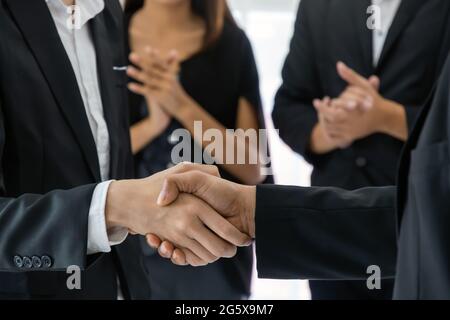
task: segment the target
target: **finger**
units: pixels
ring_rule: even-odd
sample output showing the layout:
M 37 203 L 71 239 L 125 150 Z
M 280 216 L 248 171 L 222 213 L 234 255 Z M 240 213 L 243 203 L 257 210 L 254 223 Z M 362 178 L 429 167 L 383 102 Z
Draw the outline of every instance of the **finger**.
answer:
M 379 91 L 381 82 L 379 77 L 374 75 L 370 77 L 368 81 L 369 81 L 369 82 L 373 88 L 374 89 L 378 92 Z
M 130 91 L 136 94 L 140 95 L 145 96 L 149 93 L 148 88 L 147 88 L 143 85 L 136 83 L 129 83 L 127 86 Z
M 323 117 L 326 123 L 329 124 L 335 124 L 344 122 L 347 118 L 348 114 L 344 109 L 345 102 L 340 99 L 334 99 L 332 103 L 331 104 L 332 107 L 328 108 L 322 112 Z
M 318 99 L 314 99 L 313 101 L 313 105 L 318 113 L 321 113 L 326 112 L 329 106 L 329 99 L 330 98 L 326 97 L 322 100 Z
M 190 250 L 186 248 L 175 248 L 172 255 L 171 260 L 174 264 L 182 266 L 189 265 L 196 267 L 203 266 L 207 265 L 208 263 L 200 258 Z
M 343 106 L 342 107 L 349 111 L 353 111 L 358 109 L 359 106 L 360 110 L 362 106 L 365 101 L 366 97 L 363 96 L 363 97 L 359 95 L 349 91 L 348 91 L 343 94 L 342 94 L 340 98 L 343 102 Z
M 148 72 L 153 69 L 158 69 L 164 72 L 167 72 L 168 68 L 166 64 L 159 56 L 158 51 L 154 50 L 149 47 L 146 47 L 143 54 L 135 52 L 130 53 L 129 60 L 136 66 L 140 68 L 146 72 Z
M 134 65 L 139 66 L 141 64 L 142 64 L 141 56 L 137 53 L 135 52 L 131 52 L 128 57 L 131 63 L 132 62 Z
M 339 61 L 337 64 L 337 70 L 340 77 L 344 80 L 351 85 L 358 86 L 362 88 L 368 89 L 372 89 L 372 87 L 368 80 L 363 77 L 357 73 L 352 69 L 345 65 L 343 62 Z
M 201 263 L 197 263 L 197 266 L 206 265 L 210 263 L 214 262 L 218 260 L 218 257 L 215 256 L 210 252 L 201 244 L 195 239 L 186 239 L 182 242 L 185 243 L 185 248 L 189 250 L 197 257 L 201 259 Z M 198 234 L 202 232 L 202 229 L 206 230 L 204 226 L 200 228 L 195 228 L 195 225 L 194 228 L 193 232 L 194 234 Z
M 148 76 L 152 78 L 154 78 L 158 80 L 167 82 L 172 80 L 172 78 L 171 78 L 173 75 L 167 72 L 166 72 L 154 67 L 150 67 L 150 69 L 146 70 L 145 71 Z
M 143 85 L 148 87 L 153 90 L 160 90 L 166 87 L 167 86 L 167 82 L 170 81 L 165 75 L 162 77 L 156 77 L 149 73 L 142 70 L 137 69 L 131 66 L 127 69 L 127 75 L 135 80 L 139 82 Z
M 170 71 L 168 63 L 165 59 L 163 59 L 161 54 L 159 50 L 158 49 L 154 49 L 150 47 L 146 47 L 144 50 L 146 53 L 148 58 L 149 66 L 148 64 L 148 69 L 155 68 L 160 70 L 164 72 Z
M 136 68 L 132 66 L 131 66 L 129 67 L 128 67 L 126 72 L 129 77 L 143 84 L 146 84 L 148 81 L 148 77 L 147 73 L 143 72 L 143 71 Z
M 175 249 L 174 245 L 171 242 L 165 241 L 159 246 L 158 250 L 158 254 L 159 253 L 161 257 L 168 259 L 172 259 L 171 258 Z
M 147 236 L 146 234 L 146 239 L 149 246 L 154 249 L 158 249 L 161 246 L 162 242 L 160 238 L 153 234 L 148 234 Z
M 171 50 L 169 53 L 167 63 L 171 72 L 176 74 L 179 72 L 180 66 L 180 57 L 178 51 L 174 50 Z
M 210 177 L 211 178 L 215 176 L 199 171 L 186 170 L 184 173 L 175 174 L 167 177 L 163 183 L 163 186 L 157 201 L 158 206 L 166 206 L 170 204 L 177 199 L 180 192 L 182 192 L 196 195 L 200 189 L 209 187 L 207 186 L 212 184 Z M 184 167 L 179 170 L 186 169 Z
M 197 230 L 195 234 L 190 234 L 194 238 L 211 253 L 216 257 L 223 257 L 230 258 L 235 256 L 237 252 L 236 247 L 225 241 L 209 230 L 204 228 L 203 224 L 199 220 L 199 225 Z M 214 212 L 213 215 L 218 216 L 218 213 Z M 203 221 L 202 221 L 205 225 L 209 227 L 209 225 Z
M 348 86 L 346 90 L 344 91 L 343 95 L 345 95 L 347 93 L 351 93 L 362 98 L 365 98 L 370 95 L 365 89 L 355 86 Z
M 180 249 L 176 248 L 173 253 L 171 260 L 173 264 L 181 266 L 186 266 L 187 264 L 187 259 L 185 253 Z
M 359 105 L 364 112 L 364 110 L 366 111 L 373 107 L 373 102 L 374 100 L 372 95 L 365 90 L 357 87 L 351 86 L 346 92 L 346 94 L 349 93 L 356 95 L 359 97 L 359 102 L 358 100 Z
M 252 239 L 247 235 L 240 231 L 223 217 L 219 214 L 215 212 L 213 213 L 210 211 L 203 210 L 199 215 L 200 220 L 212 231 L 217 235 L 235 246 L 242 247 L 248 246 L 252 243 Z M 225 257 L 233 257 L 236 253 L 235 247 L 228 247 L 223 249 L 229 250 L 219 255 Z

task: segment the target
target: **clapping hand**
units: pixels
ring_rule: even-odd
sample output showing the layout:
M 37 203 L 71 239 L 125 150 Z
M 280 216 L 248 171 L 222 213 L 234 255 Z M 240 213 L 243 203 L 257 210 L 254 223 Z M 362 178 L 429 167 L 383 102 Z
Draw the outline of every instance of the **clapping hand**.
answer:
M 407 132 L 404 113 L 404 107 L 392 101 L 386 99 L 379 94 L 380 81 L 378 77 L 372 76 L 367 79 L 357 73 L 340 61 L 337 65 L 337 71 L 340 77 L 349 84 L 340 96 L 334 99 L 327 97 L 321 100 L 315 99 L 313 104 L 318 113 L 320 128 L 325 138 L 328 139 L 328 144 L 336 148 L 346 148 L 354 142 L 376 133 L 385 133 L 402 139 L 406 138 Z
M 130 77 L 140 82 L 138 83 L 130 83 L 128 87 L 133 92 L 145 96 L 149 100 L 155 103 L 171 116 L 175 118 L 179 117 L 182 111 L 190 106 L 194 102 L 181 85 L 179 81 L 179 76 L 180 64 L 178 52 L 173 50 L 165 57 L 157 50 L 147 47 L 144 53 L 131 53 L 129 59 L 136 67 L 130 66 L 127 72 Z

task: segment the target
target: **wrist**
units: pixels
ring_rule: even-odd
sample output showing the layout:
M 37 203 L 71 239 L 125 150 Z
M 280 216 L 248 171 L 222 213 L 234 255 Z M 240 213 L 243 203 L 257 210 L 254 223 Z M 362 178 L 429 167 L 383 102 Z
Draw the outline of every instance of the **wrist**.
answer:
M 406 118 L 406 114 L 404 106 L 393 101 L 384 99 L 380 105 L 381 115 L 379 118 L 378 132 L 389 135 L 401 139 L 406 139 L 408 134 L 407 129 Z
M 162 130 L 158 130 L 158 128 L 157 124 L 154 123 L 154 119 L 151 118 L 151 116 L 144 120 L 145 122 L 145 131 L 146 137 L 150 140 L 152 140 L 159 136 L 162 132 Z
M 108 190 L 105 208 L 105 220 L 107 229 L 116 228 L 128 228 L 125 217 L 126 215 L 123 211 L 123 203 L 127 197 L 126 192 L 126 188 L 124 188 L 125 181 L 113 181 L 110 185 Z
M 189 123 L 194 121 L 195 117 L 194 113 L 193 111 L 195 107 L 195 103 L 192 99 L 184 98 L 180 104 L 177 112 L 175 116 L 174 117 L 181 123 Z
M 326 135 L 322 125 L 318 122 L 314 128 L 313 128 L 310 139 L 309 146 L 309 151 L 315 154 L 319 155 L 327 153 L 332 151 L 338 147 L 334 146 L 331 142 Z

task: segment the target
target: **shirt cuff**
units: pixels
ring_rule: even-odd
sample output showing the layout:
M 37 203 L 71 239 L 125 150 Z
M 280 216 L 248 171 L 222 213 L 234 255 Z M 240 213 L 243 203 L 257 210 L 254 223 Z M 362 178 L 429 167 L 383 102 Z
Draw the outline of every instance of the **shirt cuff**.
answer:
M 111 251 L 111 246 L 118 245 L 125 241 L 128 235 L 128 230 L 125 228 L 112 228 L 107 230 L 105 218 L 105 213 L 106 201 L 109 187 L 112 181 L 112 180 L 98 184 L 94 191 L 91 202 L 88 220 L 88 230 L 87 253 L 89 255 L 99 253 L 101 252 L 106 253 Z

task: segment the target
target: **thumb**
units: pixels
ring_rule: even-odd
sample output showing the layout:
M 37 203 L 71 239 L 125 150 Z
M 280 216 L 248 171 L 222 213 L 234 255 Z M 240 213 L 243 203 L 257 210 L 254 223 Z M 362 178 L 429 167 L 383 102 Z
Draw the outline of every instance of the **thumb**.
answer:
M 371 87 L 371 86 L 367 79 L 365 78 L 349 67 L 344 63 L 340 61 L 337 64 L 337 71 L 339 76 L 350 85 L 356 86 L 362 88 L 366 88 Z
M 157 205 L 163 207 L 163 206 L 167 206 L 174 202 L 177 199 L 180 192 L 176 184 L 168 178 L 166 178 L 163 183 L 163 186 L 157 200 Z
M 164 182 L 162 189 L 158 198 L 157 203 L 160 206 L 165 206 L 169 205 L 175 201 L 180 193 L 187 193 L 192 194 L 197 196 L 201 196 L 200 190 L 208 189 L 208 186 L 211 185 L 211 180 L 215 178 L 215 177 L 204 173 L 199 171 L 190 171 L 185 173 L 175 174 L 167 177 Z M 207 201 L 207 198 L 202 200 Z

